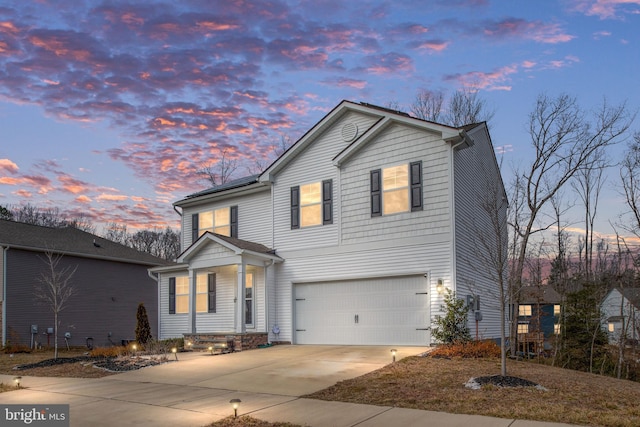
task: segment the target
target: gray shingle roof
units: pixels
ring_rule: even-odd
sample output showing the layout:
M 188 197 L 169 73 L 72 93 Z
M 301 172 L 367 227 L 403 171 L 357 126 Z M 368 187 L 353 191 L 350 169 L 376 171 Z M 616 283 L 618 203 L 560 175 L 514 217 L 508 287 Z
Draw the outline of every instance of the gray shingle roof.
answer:
M 83 231 L 71 227 L 61 228 L 52 228 L 4 220 L 0 220 L 0 246 L 40 251 L 50 251 L 64 254 L 90 258 L 103 259 L 153 266 L 170 264 L 171 262 L 158 258 L 147 253 L 136 250 Z
M 227 182 L 227 183 L 216 186 L 191 194 L 187 196 L 182 200 L 176 203 L 180 203 L 181 201 L 190 199 L 205 195 L 223 191 L 248 185 L 257 182 L 259 175 L 250 175 Z
M 221 234 L 206 232 L 214 235 L 218 238 L 227 242 L 239 248 L 244 250 L 248 250 L 253 252 L 267 254 L 275 255 L 275 250 L 261 244 L 249 241 L 231 237 L 225 236 Z

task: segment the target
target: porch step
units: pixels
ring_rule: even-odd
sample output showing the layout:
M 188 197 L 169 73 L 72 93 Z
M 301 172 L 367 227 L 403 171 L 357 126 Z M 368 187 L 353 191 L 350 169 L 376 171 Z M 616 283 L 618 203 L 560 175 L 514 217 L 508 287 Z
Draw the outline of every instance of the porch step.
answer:
M 234 337 L 227 337 L 227 339 L 215 338 L 199 338 L 193 341 L 190 348 L 194 350 L 201 350 L 210 351 L 213 353 L 229 353 L 235 351 L 235 341 Z

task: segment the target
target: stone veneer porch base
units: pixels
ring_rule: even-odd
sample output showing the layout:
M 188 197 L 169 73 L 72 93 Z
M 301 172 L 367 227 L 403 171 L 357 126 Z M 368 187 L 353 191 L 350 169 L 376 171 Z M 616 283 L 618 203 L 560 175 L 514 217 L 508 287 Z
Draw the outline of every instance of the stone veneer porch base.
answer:
M 234 351 L 248 350 L 258 348 L 259 346 L 268 344 L 268 334 L 265 332 L 248 332 L 244 333 L 226 332 L 209 332 L 207 333 L 187 333 L 183 334 L 185 345 L 185 349 L 188 348 L 187 342 L 192 342 L 192 350 L 198 350 L 207 351 L 208 347 L 215 342 L 221 342 L 229 340 L 233 340 L 234 344 Z

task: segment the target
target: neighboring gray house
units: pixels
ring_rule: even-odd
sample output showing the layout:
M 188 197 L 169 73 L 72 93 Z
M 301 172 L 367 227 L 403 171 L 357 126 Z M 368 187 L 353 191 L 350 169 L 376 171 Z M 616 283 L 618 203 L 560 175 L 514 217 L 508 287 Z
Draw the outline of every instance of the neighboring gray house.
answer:
M 68 345 L 79 346 L 86 345 L 86 338 L 91 337 L 95 346 L 104 346 L 113 343 L 120 345 L 122 340 L 135 338 L 137 304 L 144 303 L 152 328 L 153 337 L 157 337 L 157 293 L 155 283 L 148 275 L 148 268 L 168 263 L 164 260 L 73 228 L 49 228 L 10 221 L 0 220 L 0 285 L 2 346 L 6 344 L 8 340 L 30 346 L 36 342 L 53 345 L 53 331 L 54 323 L 50 307 L 38 301 L 35 295 L 41 274 L 47 269 L 45 252 L 61 255 L 60 269 L 66 267 L 77 268 L 71 280 L 75 293 L 70 300 L 67 308 L 60 313 L 61 324 L 58 333 L 59 346 L 65 346 L 64 335 L 68 332 L 71 336 Z M 32 325 L 38 327 L 32 331 Z
M 620 338 L 625 335 L 627 343 L 632 342 L 637 344 L 640 337 L 640 288 L 623 288 L 625 289 L 613 288 L 607 295 L 603 301 L 602 305 L 603 321 L 603 328 L 608 334 L 609 342 L 615 344 L 620 342 Z
M 150 269 L 158 281 L 159 303 L 159 333 L 161 338 L 184 336 L 195 340 L 232 335 L 242 348 L 268 342 L 288 342 L 297 344 L 426 345 L 433 343 L 430 330 L 434 316 L 441 313 L 444 289 L 449 288 L 462 297 L 480 295 L 482 318 L 478 325 L 481 338 L 499 338 L 500 322 L 498 290 L 479 254 L 484 249 L 477 238 L 496 242 L 491 223 L 481 205 L 488 199 L 496 198 L 501 227 L 506 227 L 506 196 L 488 131 L 484 123 L 455 128 L 414 118 L 406 114 L 375 106 L 343 101 L 260 175 L 247 177 L 188 196 L 173 204 L 182 211 L 182 250 L 176 265 Z M 473 312 L 468 325 L 476 331 Z

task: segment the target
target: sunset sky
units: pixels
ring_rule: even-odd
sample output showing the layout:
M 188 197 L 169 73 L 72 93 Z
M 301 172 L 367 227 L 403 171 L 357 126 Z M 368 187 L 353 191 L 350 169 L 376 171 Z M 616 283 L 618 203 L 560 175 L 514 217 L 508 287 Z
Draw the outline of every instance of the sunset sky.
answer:
M 505 182 L 512 165 L 524 162 L 531 155 L 526 127 L 527 117 L 539 93 L 575 95 L 585 108 L 595 107 L 605 96 L 613 105 L 627 100 L 632 110 L 640 108 L 640 0 L 491 1 L 487 0 L 381 1 L 303 0 L 297 1 L 183 0 L 175 2 L 147 1 L 3 0 L 0 4 L 0 206 L 29 204 L 58 208 L 70 215 L 86 214 L 94 223 L 125 222 L 129 229 L 178 226 L 178 217 L 170 203 L 208 186 L 195 172 L 225 150 L 242 164 L 234 176 L 239 177 L 273 159 L 272 147 L 285 138 L 295 141 L 343 99 L 386 106 L 392 101 L 407 111 L 419 89 L 454 91 L 464 87 L 477 89 L 496 114 L 490 124 L 493 142 L 505 168 Z M 624 210 L 613 173 L 605 191 L 598 232 L 612 233 L 607 224 Z M 610 152 L 612 160 L 619 161 L 624 145 Z

